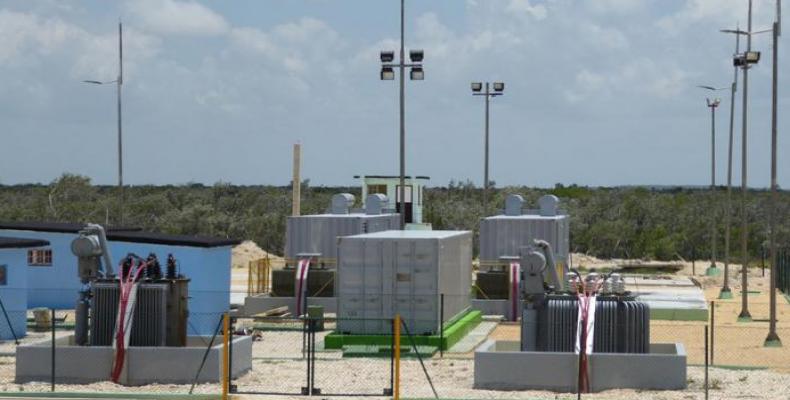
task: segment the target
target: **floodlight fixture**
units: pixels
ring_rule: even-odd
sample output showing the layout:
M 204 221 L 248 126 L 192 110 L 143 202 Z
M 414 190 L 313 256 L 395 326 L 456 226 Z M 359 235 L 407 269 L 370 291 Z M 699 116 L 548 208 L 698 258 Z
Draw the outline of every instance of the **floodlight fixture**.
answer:
M 503 83 L 505 82 L 494 82 L 493 85 L 493 87 L 496 92 L 500 92 L 504 91 L 505 84 Z
M 471 88 L 473 92 L 479 92 L 482 90 L 482 86 L 483 86 L 482 82 L 472 82 L 471 84 Z
M 422 67 L 420 66 L 416 66 L 411 68 L 410 73 L 410 79 L 413 80 L 424 80 L 424 71 Z
M 707 98 L 706 97 L 707 106 L 710 107 L 715 108 L 719 106 L 720 104 L 720 99 L 718 98 L 713 99 Z
M 380 58 L 382 63 L 389 63 L 394 61 L 394 51 L 381 51 L 380 54 Z
M 424 55 L 424 51 L 420 49 L 415 49 L 417 50 L 410 50 L 410 60 L 415 63 L 420 63 L 423 61 Z
M 394 80 L 395 78 L 395 73 L 392 67 L 386 66 L 385 66 L 381 68 L 380 77 L 381 80 Z
M 758 51 L 747 51 L 744 55 L 746 63 L 749 64 L 755 64 L 759 62 L 761 53 Z

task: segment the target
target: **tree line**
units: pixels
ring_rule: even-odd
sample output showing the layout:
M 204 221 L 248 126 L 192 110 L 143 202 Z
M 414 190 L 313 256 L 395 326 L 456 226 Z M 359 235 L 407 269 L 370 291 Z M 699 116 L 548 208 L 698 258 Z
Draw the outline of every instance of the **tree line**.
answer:
M 719 259 L 723 253 L 726 190 L 718 187 L 715 193 L 703 188 L 663 187 L 659 188 L 631 187 L 598 188 L 556 185 L 552 188 L 504 187 L 491 190 L 489 205 L 483 205 L 483 191 L 470 182 L 451 181 L 448 186 L 427 188 L 425 192 L 424 221 L 432 224 L 434 229 L 472 230 L 477 238 L 480 218 L 501 212 L 506 194 L 521 194 L 525 199 L 527 207 L 536 208 L 538 197 L 552 193 L 560 198 L 562 207 L 571 217 L 571 250 L 603 258 L 637 258 L 661 260 L 708 258 L 711 250 L 711 222 L 717 226 Z M 197 234 L 253 240 L 270 253 L 283 254 L 286 218 L 291 213 L 291 188 L 272 186 L 241 186 L 219 182 L 211 186 L 199 184 L 126 187 L 123 225 L 172 234 Z M 118 187 L 93 185 L 88 177 L 65 174 L 47 185 L 0 185 L 0 221 L 38 221 L 91 222 L 121 225 L 119 191 Z M 758 260 L 763 245 L 767 243 L 770 193 L 764 190 L 750 190 L 745 208 L 748 224 L 750 258 Z M 305 180 L 302 184 L 302 214 L 324 213 L 333 194 L 344 192 L 353 193 L 361 203 L 359 187 L 315 187 Z M 779 192 L 776 212 L 778 244 L 790 244 L 790 193 Z M 741 226 L 740 191 L 733 189 L 731 255 L 739 258 Z M 476 255 L 478 241 L 474 239 Z

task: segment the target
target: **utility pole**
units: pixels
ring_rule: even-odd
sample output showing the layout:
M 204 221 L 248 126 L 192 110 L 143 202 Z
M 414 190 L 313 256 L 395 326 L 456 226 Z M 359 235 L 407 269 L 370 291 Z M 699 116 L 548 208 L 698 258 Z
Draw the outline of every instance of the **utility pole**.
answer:
M 742 288 L 742 308 L 737 320 L 744 322 L 752 320 L 751 315 L 748 310 L 748 264 L 749 260 L 748 247 L 748 224 L 746 212 L 746 203 L 748 194 L 747 175 L 747 144 L 748 116 L 748 74 L 749 66 L 747 62 L 742 65 L 743 71 L 743 99 L 742 138 L 741 199 L 741 238 Z M 747 43 L 747 53 L 751 52 L 752 32 L 752 0 L 749 0 L 748 4 Z
M 483 195 L 483 205 L 486 210 L 488 205 L 489 173 L 489 132 L 490 110 L 490 100 L 494 97 L 503 95 L 504 87 L 504 82 L 493 82 L 493 90 L 492 92 L 490 82 L 485 82 L 484 91 L 482 82 L 472 82 L 471 87 L 474 96 L 485 96 L 485 115 L 484 138 L 484 172 Z
M 770 287 L 769 332 L 763 345 L 767 347 L 781 347 L 781 341 L 776 330 L 776 293 L 777 271 L 776 226 L 777 181 L 777 155 L 778 117 L 777 112 L 778 104 L 778 40 L 780 33 L 781 9 L 780 0 L 776 1 L 776 18 L 772 28 L 772 120 L 771 143 L 771 198 L 769 222 L 770 230 Z
M 124 225 L 125 199 L 125 193 L 123 181 L 123 177 L 122 124 L 122 99 L 123 69 L 123 56 L 122 33 L 122 24 L 119 20 L 118 30 L 119 60 L 119 71 L 117 79 L 117 119 L 118 141 L 118 183 L 120 194 L 120 214 L 119 221 L 120 225 Z
M 735 101 L 735 95 L 737 90 L 738 72 L 738 67 L 735 65 L 734 70 L 733 81 L 731 87 L 730 115 L 729 128 L 728 158 L 727 177 L 726 211 L 725 220 L 725 239 L 724 262 L 724 274 L 723 285 L 719 297 L 721 299 L 732 299 L 732 293 L 729 284 L 730 239 L 731 220 L 732 208 L 732 175 L 733 153 L 734 125 Z M 734 57 L 739 53 L 740 34 L 735 35 L 736 40 Z M 736 26 L 736 30 L 739 30 L 739 26 Z
M 400 191 L 399 201 L 400 205 L 400 219 L 401 221 L 400 228 L 405 230 L 406 219 L 405 184 L 405 70 L 406 66 L 405 53 L 405 0 L 401 0 L 401 8 L 400 31 L 401 35 L 400 42 L 400 57 L 399 64 L 400 77 L 399 81 L 400 89 Z
M 293 166 L 292 189 L 292 216 L 301 216 L 301 211 L 300 205 L 301 203 L 301 176 L 300 172 L 301 158 L 301 144 L 297 142 L 293 147 Z
M 716 193 L 715 178 L 715 109 L 719 106 L 720 102 L 719 98 L 711 100 L 711 98 L 706 99 L 707 105 L 711 111 L 711 193 L 713 206 L 711 212 L 711 262 L 710 266 L 706 271 L 706 275 L 711 276 L 718 275 L 719 273 L 716 264 L 717 220 L 715 191 Z

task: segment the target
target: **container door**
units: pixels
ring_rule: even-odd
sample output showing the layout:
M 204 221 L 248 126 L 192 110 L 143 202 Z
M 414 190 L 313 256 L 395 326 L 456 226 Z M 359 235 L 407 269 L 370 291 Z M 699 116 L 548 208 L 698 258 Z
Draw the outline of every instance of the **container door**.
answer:
M 435 333 L 437 322 L 436 294 L 438 290 L 437 285 L 437 250 L 435 241 L 427 240 L 418 240 L 414 241 L 398 241 L 398 263 L 395 276 L 396 312 L 399 312 L 407 324 L 410 332 L 415 335 L 431 334 Z
M 339 251 L 342 255 L 343 263 L 339 264 L 336 277 L 338 281 L 336 287 L 338 291 L 338 314 L 337 329 L 341 332 L 361 332 L 365 328 L 360 324 L 358 319 L 364 317 L 364 292 L 362 276 L 364 269 L 364 247 L 360 241 L 349 241 L 340 241 Z
M 383 314 L 384 306 L 384 293 L 388 292 L 384 287 L 384 272 L 386 268 L 384 264 L 386 257 L 384 257 L 384 242 L 376 240 L 374 241 L 366 241 L 364 248 L 364 262 L 362 270 L 362 284 L 364 295 L 363 325 L 366 334 L 379 334 L 389 332 L 389 323 L 384 323 L 384 319 L 389 317 Z

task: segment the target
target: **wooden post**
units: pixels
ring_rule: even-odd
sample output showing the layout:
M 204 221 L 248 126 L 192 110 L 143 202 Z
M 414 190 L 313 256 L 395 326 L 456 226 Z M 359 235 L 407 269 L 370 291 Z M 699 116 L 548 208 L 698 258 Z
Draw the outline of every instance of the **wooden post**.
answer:
M 295 143 L 293 149 L 293 169 L 292 190 L 293 194 L 292 207 L 292 216 L 300 216 L 301 186 L 300 170 L 301 148 L 301 143 Z

